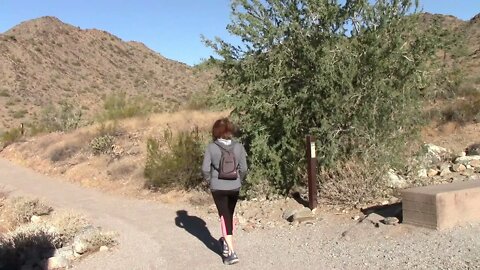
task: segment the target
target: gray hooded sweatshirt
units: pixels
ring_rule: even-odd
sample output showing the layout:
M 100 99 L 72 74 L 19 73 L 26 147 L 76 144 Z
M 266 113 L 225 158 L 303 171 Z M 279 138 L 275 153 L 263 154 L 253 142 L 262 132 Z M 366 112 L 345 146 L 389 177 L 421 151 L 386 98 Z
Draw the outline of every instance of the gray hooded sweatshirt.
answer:
M 248 170 L 247 166 L 246 157 L 246 152 L 244 146 L 240 143 L 230 141 L 232 140 L 227 140 L 219 139 L 216 143 L 221 143 L 228 147 L 233 143 L 233 152 L 235 156 L 236 160 L 238 164 L 239 177 L 235 180 L 224 180 L 218 179 L 218 171 L 214 168 L 219 168 L 220 161 L 221 157 L 221 151 L 220 147 L 213 142 L 208 145 L 205 151 L 204 158 L 202 166 L 202 171 L 204 178 L 209 182 L 211 190 L 239 190 L 242 182 L 245 178 Z

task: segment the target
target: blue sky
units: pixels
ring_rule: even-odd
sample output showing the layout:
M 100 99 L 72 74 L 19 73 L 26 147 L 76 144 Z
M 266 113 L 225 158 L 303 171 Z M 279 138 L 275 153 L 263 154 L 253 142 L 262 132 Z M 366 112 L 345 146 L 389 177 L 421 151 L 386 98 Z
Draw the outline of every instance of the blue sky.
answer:
M 127 41 L 132 40 L 139 41 L 168 58 L 192 65 L 212 54 L 211 50 L 205 47 L 201 41 L 200 36 L 202 34 L 209 38 L 218 36 L 229 41 L 238 40 L 228 35 L 225 27 L 230 21 L 230 0 L 103 0 L 0 0 L 0 32 L 3 32 L 23 21 L 43 16 L 55 16 L 65 22 L 84 28 L 95 28 L 105 30 Z M 480 0 L 425 0 L 420 2 L 426 12 L 454 15 L 466 21 L 480 12 Z

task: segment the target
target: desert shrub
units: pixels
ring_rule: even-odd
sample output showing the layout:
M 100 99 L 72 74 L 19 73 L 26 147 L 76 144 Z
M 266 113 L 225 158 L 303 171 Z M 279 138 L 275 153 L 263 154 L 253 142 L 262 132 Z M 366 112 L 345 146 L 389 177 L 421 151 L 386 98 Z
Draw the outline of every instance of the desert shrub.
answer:
M 75 155 L 81 148 L 81 146 L 77 144 L 70 143 L 62 144 L 59 146 L 55 148 L 49 153 L 50 159 L 53 162 L 60 162 L 65 160 Z
M 90 225 L 89 221 L 84 216 L 77 214 L 69 212 L 61 212 L 59 213 L 55 213 L 49 221 L 48 224 L 52 227 L 55 234 L 55 242 L 56 246 L 63 246 L 69 243 L 73 240 L 75 236 L 85 228 Z
M 96 137 L 90 142 L 90 146 L 92 150 L 95 155 L 105 154 L 109 153 L 112 149 L 114 142 L 115 138 L 113 136 L 106 134 L 108 135 L 104 135 Z
M 472 96 L 466 99 L 457 100 L 452 102 L 452 103 L 441 110 L 440 120 L 444 122 L 457 122 L 461 124 L 476 122 L 476 123 L 480 122 L 480 95 L 476 96 Z
M 99 125 L 96 129 L 96 132 L 97 136 L 102 136 L 109 135 L 115 137 L 122 135 L 125 132 L 119 124 L 117 120 L 112 120 L 114 121 L 101 121 Z
M 228 27 L 230 33 L 239 37 L 244 43 L 240 46 L 234 46 L 222 40 L 206 41 L 223 59 L 219 79 L 224 87 L 225 99 L 233 110 L 232 116 L 242 129 L 241 139 L 245 142 L 249 157 L 251 172 L 247 180 L 248 187 L 266 187 L 257 191 L 264 194 L 268 192 L 287 194 L 292 187 L 305 184 L 305 135 L 312 134 L 317 138 L 317 155 L 320 167 L 324 171 L 333 171 L 350 160 L 372 160 L 365 169 L 377 170 L 385 168 L 375 163 L 382 160 L 394 167 L 392 160 L 402 155 L 406 142 L 415 138 L 421 118 L 419 112 L 423 89 L 428 85 L 428 64 L 432 58 L 438 44 L 434 27 L 420 30 L 417 13 L 409 13 L 414 9 L 412 1 L 333 1 L 281 0 L 265 1 L 239 0 L 232 3 L 232 22 Z M 380 158 L 366 159 L 373 152 L 378 152 Z
M 138 116 L 143 116 L 148 114 L 153 110 L 153 106 L 151 102 L 144 98 L 139 96 L 130 98 L 131 97 L 127 97 L 125 92 L 120 93 L 116 93 L 106 97 L 104 101 L 104 110 L 99 117 L 102 120 L 114 120 L 133 117 Z
M 40 216 L 49 214 L 53 209 L 38 199 L 33 199 L 22 197 L 15 197 L 11 198 L 8 198 L 4 203 L 1 210 L 1 214 L 5 222 L 10 228 L 14 228 L 24 223 L 29 222 L 32 216 L 36 215 Z
M 13 118 L 18 119 L 25 117 L 25 115 L 29 112 L 26 110 L 19 110 L 21 111 L 16 111 L 12 114 Z
M 7 89 L 4 89 L 0 90 L 0 97 L 10 97 L 9 91 Z
M 22 138 L 22 133 L 20 128 L 13 128 L 1 134 L 0 138 L 0 142 L 4 145 L 2 146 L 5 147 L 17 141 Z
M 104 232 L 100 230 L 95 230 L 87 239 L 86 237 L 85 241 L 89 247 L 93 250 L 100 248 L 102 246 L 106 246 L 108 247 L 113 246 L 117 244 L 116 238 L 117 234 L 113 232 Z
M 51 105 L 42 110 L 39 117 L 37 121 L 30 124 L 30 129 L 32 134 L 35 134 L 44 132 L 67 131 L 75 129 L 79 127 L 82 123 L 82 111 L 71 104 L 63 101 L 60 105 Z
M 189 189 L 197 187 L 202 183 L 201 166 L 203 158 L 203 141 L 202 137 L 197 130 L 190 132 L 180 132 L 173 136 L 170 130 L 166 130 L 164 135 L 161 141 L 153 138 L 148 139 L 147 144 L 147 158 L 144 173 L 146 179 L 146 184 L 147 188 L 166 190 L 166 189 L 181 188 Z

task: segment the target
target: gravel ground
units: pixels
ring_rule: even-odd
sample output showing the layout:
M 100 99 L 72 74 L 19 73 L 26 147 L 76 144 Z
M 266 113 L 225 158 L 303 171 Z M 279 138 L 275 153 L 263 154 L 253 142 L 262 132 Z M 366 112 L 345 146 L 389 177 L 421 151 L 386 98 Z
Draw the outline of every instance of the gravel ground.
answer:
M 404 225 L 375 227 L 367 222 L 358 223 L 350 219 L 350 215 L 336 215 L 330 212 L 319 211 L 317 220 L 311 225 L 303 224 L 292 226 L 286 222 L 266 229 L 256 229 L 250 232 L 239 230 L 237 234 L 237 250 L 241 263 L 230 267 L 234 269 L 295 269 L 299 268 L 322 269 L 480 269 L 480 224 L 470 224 L 447 231 L 436 231 Z M 120 245 L 111 252 L 95 254 L 84 259 L 75 265 L 74 269 L 222 269 L 226 268 L 216 252 L 215 240 L 219 237 L 220 230 L 214 213 L 207 214 L 206 209 L 177 204 L 164 204 L 104 194 L 94 190 L 86 189 L 64 181 L 43 176 L 0 159 L 0 186 L 14 193 L 29 194 L 44 198 L 53 205 L 75 209 L 85 213 L 95 223 L 106 229 L 115 230 L 120 234 Z

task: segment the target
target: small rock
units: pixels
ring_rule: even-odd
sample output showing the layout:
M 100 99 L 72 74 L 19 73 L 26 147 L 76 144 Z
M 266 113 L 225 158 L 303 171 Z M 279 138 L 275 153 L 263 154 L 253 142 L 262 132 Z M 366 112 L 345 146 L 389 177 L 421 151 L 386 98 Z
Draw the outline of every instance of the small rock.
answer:
M 395 225 L 399 223 L 399 219 L 395 217 L 388 217 L 384 219 L 383 222 L 384 224 L 389 225 Z
M 427 176 L 430 177 L 436 176 L 438 174 L 438 170 L 434 169 L 429 169 L 427 172 Z
M 480 160 L 472 160 L 470 163 L 470 165 L 474 168 L 479 168 L 480 166 Z
M 304 208 L 296 212 L 292 217 L 292 221 L 296 221 L 301 222 L 310 221 L 315 219 L 314 215 L 310 209 L 306 207 L 304 207 Z
M 462 152 L 457 155 L 458 157 L 462 157 L 466 156 L 466 152 L 464 151 Z
M 442 161 L 445 157 L 445 156 L 449 155 L 450 151 L 445 148 L 441 147 L 431 144 L 426 144 L 422 147 L 426 150 L 425 158 L 424 162 L 430 164 L 435 164 Z
M 106 246 L 101 246 L 99 249 L 100 252 L 105 252 L 109 250 L 110 249 Z
M 73 248 L 75 253 L 79 254 L 83 254 L 97 247 L 92 247 L 89 241 L 88 240 L 98 233 L 99 229 L 92 226 L 90 226 L 86 228 L 81 233 L 75 236 L 73 244 Z
M 389 200 L 389 204 L 394 204 L 399 202 L 401 200 L 399 198 L 395 197 L 391 197 Z
M 420 169 L 417 174 L 418 177 L 422 178 L 426 178 L 428 177 L 427 170 L 425 169 Z
M 375 213 L 373 213 L 369 214 L 366 218 L 366 220 L 367 220 L 373 224 L 378 227 L 381 221 L 384 220 L 384 217 L 380 215 Z
M 297 209 L 287 209 L 283 212 L 282 217 L 285 220 L 291 220 L 291 219 L 293 216 L 297 211 Z
M 460 172 L 461 175 L 466 176 L 468 177 L 473 175 L 475 173 L 474 170 L 475 169 L 468 168 L 464 171 Z
M 360 215 L 356 215 L 351 218 L 355 221 L 361 220 L 359 219 L 361 218 Z
M 476 173 L 480 173 L 480 167 L 476 167 L 478 168 L 475 168 L 474 172 Z
M 466 170 L 466 166 L 462 164 L 455 164 L 452 166 L 452 170 L 455 172 L 459 172 L 464 171 Z
M 441 176 L 446 176 L 450 174 L 451 172 L 451 171 L 449 167 L 445 167 L 441 170 L 440 175 Z
M 37 224 L 41 222 L 41 217 L 39 216 L 33 215 L 30 220 L 32 221 L 30 222 Z
M 394 188 L 403 188 L 407 186 L 408 185 L 405 179 L 394 172 L 391 168 L 387 174 L 388 184 L 389 187 Z
M 50 257 L 46 262 L 46 267 L 45 267 L 47 270 L 60 269 L 68 267 L 68 262 L 65 258 L 61 257 Z
M 89 245 L 86 241 L 82 240 L 76 240 L 74 243 L 74 249 L 75 253 L 80 254 L 80 255 L 86 253 L 89 249 Z
M 62 257 L 68 260 L 72 260 L 75 258 L 74 253 L 73 247 L 71 246 L 67 246 L 59 249 L 56 249 L 53 253 L 53 257 Z
M 449 164 L 441 164 L 439 167 L 440 171 L 448 169 L 452 168 L 451 167 L 451 165 Z

